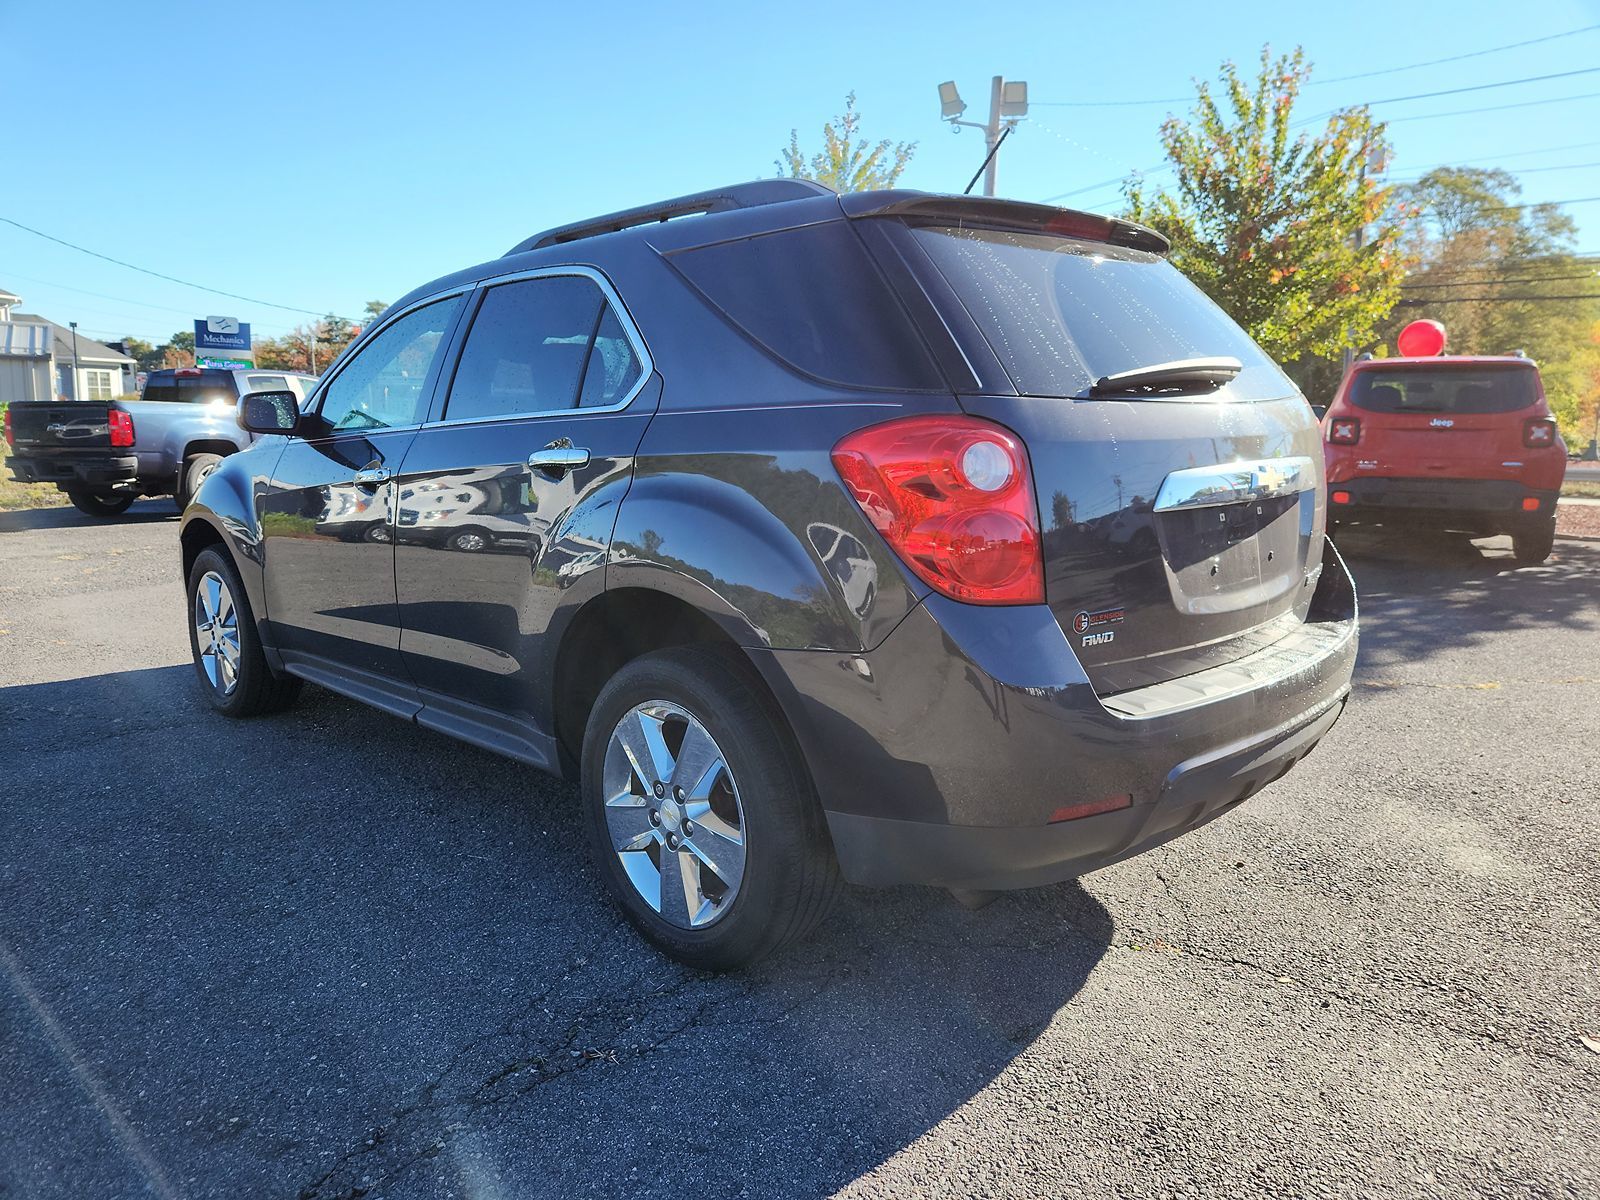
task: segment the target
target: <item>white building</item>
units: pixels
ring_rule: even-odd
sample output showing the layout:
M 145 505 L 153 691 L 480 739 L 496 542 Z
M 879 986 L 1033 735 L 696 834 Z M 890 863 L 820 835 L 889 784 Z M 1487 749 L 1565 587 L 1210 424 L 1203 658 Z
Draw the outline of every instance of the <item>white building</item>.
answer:
M 74 358 L 74 331 L 39 316 L 16 311 L 22 299 L 0 287 L 0 402 L 65 399 L 102 400 L 137 391 L 135 359 L 78 333 Z

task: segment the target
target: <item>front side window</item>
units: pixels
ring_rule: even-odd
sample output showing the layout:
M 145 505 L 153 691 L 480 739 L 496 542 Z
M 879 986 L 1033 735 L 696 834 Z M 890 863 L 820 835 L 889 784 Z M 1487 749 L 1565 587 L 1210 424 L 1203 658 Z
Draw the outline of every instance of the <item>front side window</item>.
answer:
M 324 390 L 320 415 L 335 430 L 366 430 L 403 427 L 420 422 L 426 399 L 423 391 L 432 367 L 453 324 L 462 298 L 453 297 L 423 306 L 392 322 L 365 345 Z
M 449 394 L 445 415 L 450 420 L 491 418 L 569 410 L 579 405 L 594 407 L 618 403 L 635 386 L 642 368 L 621 324 L 600 287 L 586 276 L 568 275 L 525 279 L 488 288 L 469 330 Z

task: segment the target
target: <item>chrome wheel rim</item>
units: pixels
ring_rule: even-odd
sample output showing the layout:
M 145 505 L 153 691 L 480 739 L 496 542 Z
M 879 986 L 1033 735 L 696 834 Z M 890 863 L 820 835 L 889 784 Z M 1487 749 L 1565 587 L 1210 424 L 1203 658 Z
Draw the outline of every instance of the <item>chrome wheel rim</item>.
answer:
M 479 551 L 485 548 L 486 542 L 482 535 L 474 533 L 462 533 L 456 537 L 456 548 L 465 551 Z
M 193 614 L 197 649 L 201 666 L 214 689 L 223 696 L 230 695 L 237 685 L 240 659 L 240 646 L 237 613 L 228 585 L 217 572 L 208 572 L 201 579 L 195 593 Z
M 609 738 L 602 774 L 607 832 L 624 873 L 641 899 L 661 918 L 677 928 L 700 929 L 715 923 L 729 913 L 742 883 L 746 863 L 745 820 L 738 789 L 724 755 L 709 731 L 683 707 L 661 699 L 635 705 L 620 721 Z

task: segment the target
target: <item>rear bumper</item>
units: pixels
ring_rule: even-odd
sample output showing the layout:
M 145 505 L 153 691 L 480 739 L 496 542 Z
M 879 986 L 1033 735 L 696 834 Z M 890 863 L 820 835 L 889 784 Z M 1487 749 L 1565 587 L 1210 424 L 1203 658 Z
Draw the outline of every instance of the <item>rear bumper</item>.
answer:
M 122 456 L 38 455 L 7 457 L 4 464 L 19 482 L 55 484 L 62 487 L 89 488 L 105 492 L 138 491 L 138 458 L 133 455 Z
M 842 870 L 851 882 L 875 885 L 914 883 L 984 889 L 1027 887 L 1071 878 L 1158 845 L 1218 816 L 1286 772 L 1330 730 L 1345 706 L 1358 642 L 1354 585 L 1330 543 L 1304 629 L 1242 660 L 1156 686 L 1102 698 L 1096 695 L 1048 608 L 978 608 L 930 597 L 870 654 L 767 650 L 753 655 L 790 718 L 819 789 Z M 1099 816 L 1050 823 L 1058 808 L 1128 796 L 1128 806 Z
M 1329 517 L 1340 522 L 1377 522 L 1421 523 L 1447 526 L 1458 522 L 1472 528 L 1500 530 L 1553 519 L 1559 490 L 1534 489 L 1516 480 L 1487 480 L 1391 477 L 1366 477 L 1329 484 Z M 1537 499 L 1539 508 L 1531 511 L 1522 509 L 1524 499 Z M 1345 502 L 1334 501 L 1335 493 L 1349 497 Z

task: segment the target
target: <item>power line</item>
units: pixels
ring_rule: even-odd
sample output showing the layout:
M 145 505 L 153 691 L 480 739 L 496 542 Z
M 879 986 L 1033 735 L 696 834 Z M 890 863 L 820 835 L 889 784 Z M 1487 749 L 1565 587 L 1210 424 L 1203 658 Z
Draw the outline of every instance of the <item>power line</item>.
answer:
M 1492 279 L 1468 279 L 1451 281 L 1404 283 L 1400 285 L 1402 290 L 1500 286 L 1514 284 L 1542 283 L 1578 280 L 1595 280 L 1600 277 L 1600 272 L 1591 271 L 1573 274 L 1538 276 L 1528 276 Z
M 1496 82 L 1371 101 L 1353 103 L 1342 107 L 1391 103 L 1483 90 L 1591 73 L 1600 71 L 1600 66 Z M 1196 98 L 1191 94 L 1186 96 L 1125 100 L 1085 101 L 1032 101 L 1034 107 L 1132 107 L 1185 102 Z M 1305 86 L 1343 82 L 1353 79 L 1417 68 L 1455 60 L 1446 58 L 1383 71 L 1316 81 L 1307 81 Z M 1504 46 L 1457 57 L 1472 57 L 1514 48 L 1514 46 Z M 1567 36 L 1600 28 L 1592 26 L 1551 37 Z M 1523 42 L 1515 46 L 1529 45 L 1534 42 Z M 1547 41 L 1549 37 L 1533 41 Z
M 1409 299 L 1402 299 L 1396 303 L 1404 307 L 1414 307 L 1441 304 L 1470 302 L 1479 303 L 1545 302 L 1566 302 L 1586 300 L 1600 300 L 1600 292 L 1549 296 L 1476 296 L 1436 297 Z
M 1384 119 L 1386 124 L 1417 120 L 1480 114 L 1578 100 L 1590 99 L 1600 96 L 1600 92 L 1592 92 L 1484 107 L 1466 110 L 1452 110 L 1447 112 L 1416 114 Z M 1320 116 L 1328 116 L 1342 110 L 1334 110 Z M 1322 118 L 1310 118 L 1311 123 Z
M 314 316 L 324 315 L 311 310 L 264 301 L 247 296 L 201 285 L 143 267 L 94 251 L 23 224 L 11 218 L 0 215 L 0 221 L 39 237 L 128 269 L 188 287 L 248 303 Z
M 1494 159 L 1462 160 L 1456 163 L 1442 163 L 1424 170 L 1424 174 L 1415 176 L 1385 176 L 1385 182 L 1397 183 L 1417 182 L 1433 170 L 1465 166 L 1471 166 L 1494 162 Z M 1600 167 L 1600 161 L 1554 165 L 1540 167 L 1511 169 L 1496 168 L 1515 175 L 1553 171 L 1581 169 Z
M 1320 80 L 1308 81 L 1308 86 L 1339 83 L 1439 65 L 1502 52 L 1600 30 L 1600 25 L 1592 25 L 1524 41 L 1422 62 Z
M 1600 195 L 1559 200 L 1528 202 L 1518 204 L 1489 206 L 1479 210 L 1485 212 L 1496 212 L 1515 211 L 1529 208 L 1586 203 L 1600 201 Z

